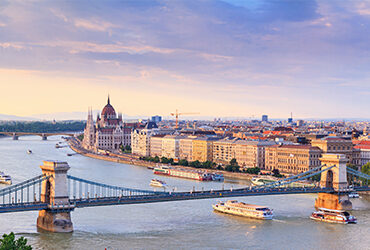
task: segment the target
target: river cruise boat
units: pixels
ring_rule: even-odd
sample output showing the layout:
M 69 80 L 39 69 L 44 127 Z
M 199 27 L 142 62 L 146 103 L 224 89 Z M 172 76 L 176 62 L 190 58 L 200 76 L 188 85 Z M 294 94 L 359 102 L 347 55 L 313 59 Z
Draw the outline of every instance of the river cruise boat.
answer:
M 256 186 L 259 186 L 268 184 L 278 181 L 276 180 L 271 178 L 265 177 L 253 177 L 251 180 L 252 184 Z
M 349 198 L 360 198 L 359 194 L 357 192 L 353 192 L 348 194 Z
M 211 181 L 212 179 L 212 175 L 204 171 L 201 171 L 189 169 L 176 168 L 172 168 L 165 166 L 160 166 L 153 169 L 154 174 L 171 176 L 176 177 L 182 178 L 191 179 L 199 181 Z
M 271 177 L 253 177 L 251 180 L 252 184 L 255 186 L 267 185 L 275 182 L 279 181 L 278 179 L 274 179 Z M 296 182 L 290 183 L 286 185 L 282 185 L 282 187 L 286 186 L 293 187 L 314 187 L 316 186 L 312 183 L 307 182 L 303 181 L 300 181 Z
M 319 208 L 318 211 L 313 212 L 310 218 L 317 221 L 321 221 L 331 223 L 347 224 L 350 223 L 357 223 L 357 219 L 353 216 L 351 215 L 347 212 L 343 210 L 336 210 L 323 208 Z
M 0 183 L 2 184 L 6 184 L 10 185 L 12 184 L 12 180 L 10 176 L 5 174 L 2 172 L 0 172 Z
M 157 179 L 152 179 L 150 183 L 150 186 L 157 187 L 166 187 L 167 185 L 165 182 Z
M 273 210 L 268 208 L 269 207 L 255 205 L 251 204 L 248 204 L 234 200 L 230 200 L 226 202 L 219 202 L 216 204 L 212 205 L 214 210 L 219 212 L 246 217 L 257 218 L 255 219 L 271 220 L 273 217 Z

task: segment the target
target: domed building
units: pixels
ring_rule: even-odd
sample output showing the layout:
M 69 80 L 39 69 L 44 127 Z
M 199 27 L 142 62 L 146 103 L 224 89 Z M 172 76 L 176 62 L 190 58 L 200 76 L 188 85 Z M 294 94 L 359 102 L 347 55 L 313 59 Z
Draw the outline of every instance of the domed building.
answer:
M 104 107 L 100 115 L 98 113 L 97 119 L 95 124 L 93 120 L 93 115 L 91 110 L 89 110 L 88 115 L 87 123 L 84 132 L 83 147 L 90 150 L 95 150 L 102 149 L 112 151 L 119 150 L 121 145 L 124 146 L 131 145 L 131 134 L 132 128 L 126 127 L 122 119 L 122 115 L 120 114 L 117 115 L 114 108 L 110 103 L 110 99 L 108 95 L 107 103 Z

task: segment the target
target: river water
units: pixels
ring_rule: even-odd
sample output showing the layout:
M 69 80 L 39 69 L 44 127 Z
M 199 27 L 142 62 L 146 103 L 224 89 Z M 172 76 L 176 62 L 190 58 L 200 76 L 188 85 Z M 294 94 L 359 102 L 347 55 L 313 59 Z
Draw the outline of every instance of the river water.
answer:
M 370 197 L 352 200 L 354 208 L 352 212 L 358 219 L 358 225 L 342 225 L 322 223 L 310 220 L 309 216 L 314 209 L 314 201 L 317 195 L 281 195 L 238 198 L 238 200 L 253 204 L 266 205 L 275 210 L 275 218 L 271 221 L 262 221 L 232 216 L 213 212 L 211 205 L 218 200 L 201 200 L 115 206 L 76 209 L 72 214 L 75 232 L 66 234 L 38 232 L 36 226 L 37 212 L 23 212 L 0 214 L 0 234 L 14 232 L 19 236 L 25 236 L 35 249 L 203 249 L 370 249 Z M 77 177 L 114 185 L 134 188 L 151 189 L 148 182 L 155 177 L 151 170 L 142 167 L 103 161 L 76 155 L 70 157 L 66 154 L 74 152 L 67 147 L 56 150 L 55 144 L 62 139 L 58 136 L 49 137 L 47 141 L 43 141 L 37 136 L 25 136 L 14 142 L 10 137 L 0 138 L 0 170 L 12 176 L 14 184 L 41 174 L 39 166 L 46 159 L 67 161 L 71 167 L 69 174 Z M 225 183 L 209 182 L 201 182 L 161 176 L 170 186 L 180 191 L 211 189 L 238 187 L 248 184 L 234 180 L 225 180 Z M 27 155 L 27 149 L 31 149 L 33 154 Z M 0 188 L 6 187 L 0 184 Z

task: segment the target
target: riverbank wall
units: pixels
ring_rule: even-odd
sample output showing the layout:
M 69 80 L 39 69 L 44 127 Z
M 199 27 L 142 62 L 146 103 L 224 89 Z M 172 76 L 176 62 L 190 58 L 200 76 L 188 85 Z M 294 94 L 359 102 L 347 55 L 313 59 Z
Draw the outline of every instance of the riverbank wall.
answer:
M 138 166 L 149 167 L 155 167 L 157 163 L 149 162 L 132 158 L 126 159 L 93 153 L 79 147 L 70 143 L 69 144 L 71 149 L 77 153 L 82 155 L 96 159 L 113 162 L 126 164 Z M 177 168 L 183 168 L 195 170 L 201 170 L 211 172 L 216 172 L 221 173 L 223 174 L 225 178 L 244 180 L 250 180 L 252 179 L 254 175 L 243 173 L 227 172 L 227 171 L 208 169 L 202 169 L 190 167 L 180 166 L 172 166 L 170 167 Z

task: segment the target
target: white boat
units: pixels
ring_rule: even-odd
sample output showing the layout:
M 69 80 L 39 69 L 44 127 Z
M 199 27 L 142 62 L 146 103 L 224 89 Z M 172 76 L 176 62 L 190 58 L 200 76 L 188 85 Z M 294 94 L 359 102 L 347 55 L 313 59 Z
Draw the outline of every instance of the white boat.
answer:
M 32 150 L 28 149 L 27 152 L 28 154 L 32 154 Z
M 6 175 L 2 172 L 0 172 L 0 183 L 5 184 L 11 185 L 12 183 L 11 177 L 8 175 Z
M 342 210 L 337 210 L 322 208 L 318 208 L 318 211 L 313 212 L 310 218 L 317 221 L 320 221 L 332 223 L 346 224 L 351 223 L 357 223 L 357 219 L 346 211 Z
M 157 179 L 152 179 L 150 183 L 151 186 L 158 187 L 166 187 L 167 185 L 165 182 Z
M 224 177 L 223 174 L 217 173 L 213 173 L 215 174 L 211 174 L 213 182 L 214 181 L 224 181 Z
M 213 209 L 216 211 L 239 216 L 255 218 L 258 219 L 269 220 L 273 218 L 273 210 L 268 208 L 269 207 L 255 205 L 251 204 L 247 204 L 242 202 L 238 202 L 235 200 L 230 200 L 225 203 L 223 202 L 219 202 L 216 204 L 212 205 Z
M 359 194 L 357 192 L 353 192 L 348 194 L 349 198 L 360 198 Z
M 254 186 L 259 186 L 272 183 L 278 181 L 276 180 L 271 178 L 265 177 L 253 177 L 251 180 L 252 184 L 256 185 Z

